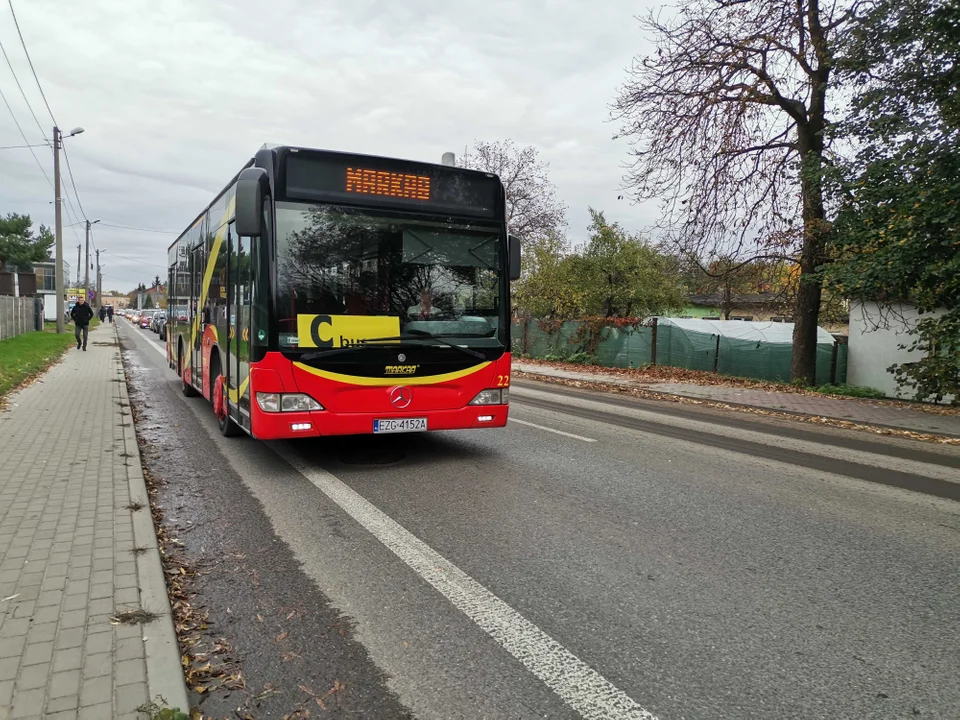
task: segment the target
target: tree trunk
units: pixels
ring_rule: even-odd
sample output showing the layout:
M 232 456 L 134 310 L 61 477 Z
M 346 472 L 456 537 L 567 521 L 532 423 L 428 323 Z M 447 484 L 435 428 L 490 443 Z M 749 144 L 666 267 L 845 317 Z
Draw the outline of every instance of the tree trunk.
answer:
M 793 345 L 791 363 L 791 380 L 802 380 L 809 385 L 815 384 L 816 375 L 817 332 L 821 297 L 822 283 L 816 273 L 823 260 L 824 210 L 822 188 L 819 177 L 822 162 L 823 142 L 822 132 L 823 126 L 821 111 L 818 122 L 798 123 L 798 142 L 802 164 L 801 191 L 803 207 L 803 235 L 800 259 L 800 272 L 794 317 Z M 815 117 L 815 101 L 811 106 L 811 118 Z

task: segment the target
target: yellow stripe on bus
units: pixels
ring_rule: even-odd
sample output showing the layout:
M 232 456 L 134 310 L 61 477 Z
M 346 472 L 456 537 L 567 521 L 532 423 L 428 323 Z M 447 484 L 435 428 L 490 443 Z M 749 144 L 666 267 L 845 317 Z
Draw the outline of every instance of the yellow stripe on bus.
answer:
M 330 380 L 351 385 L 388 387 L 400 385 L 409 386 L 435 384 L 457 380 L 478 372 L 491 365 L 492 361 L 487 361 L 462 370 L 438 375 L 413 376 L 363 377 L 337 373 L 322 370 L 294 361 L 294 366 L 308 373 Z
M 197 311 L 194 315 L 191 330 L 191 336 L 184 361 L 184 365 L 188 364 L 191 358 L 196 338 L 203 315 L 203 309 L 205 305 L 217 259 L 225 236 L 229 226 L 228 222 L 235 209 L 235 195 L 228 204 L 221 219 L 219 228 L 212 245 L 204 275 Z

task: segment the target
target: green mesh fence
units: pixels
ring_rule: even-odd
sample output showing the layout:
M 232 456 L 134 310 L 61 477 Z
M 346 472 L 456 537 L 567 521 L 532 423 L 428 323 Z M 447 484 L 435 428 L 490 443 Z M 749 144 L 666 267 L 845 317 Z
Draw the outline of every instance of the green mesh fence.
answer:
M 599 345 L 590 360 L 601 366 L 623 368 L 644 366 L 654 362 L 661 365 L 778 382 L 789 382 L 792 344 L 781 340 L 787 328 L 777 328 L 780 342 L 726 336 L 723 332 L 701 332 L 677 326 L 665 320 L 658 324 L 656 359 L 652 354 L 653 331 L 650 327 L 630 328 L 605 327 Z M 580 322 L 567 322 L 555 333 L 546 333 L 535 320 L 518 320 L 513 325 L 513 344 L 515 353 L 533 358 L 558 360 L 565 359 L 583 360 L 588 357 L 578 335 Z M 826 333 L 821 333 L 821 341 L 817 347 L 816 383 L 820 385 L 833 381 L 839 384 L 846 382 L 847 346 L 839 342 L 834 352 L 834 341 L 826 342 Z

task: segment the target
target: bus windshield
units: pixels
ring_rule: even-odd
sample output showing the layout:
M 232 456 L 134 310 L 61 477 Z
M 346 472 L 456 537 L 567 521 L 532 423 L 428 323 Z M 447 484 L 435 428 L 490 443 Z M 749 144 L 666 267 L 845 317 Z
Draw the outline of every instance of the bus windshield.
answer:
M 456 339 L 457 344 L 489 348 L 503 348 L 505 289 L 502 268 L 502 229 L 493 223 L 397 216 L 392 213 L 338 206 L 280 202 L 276 203 L 277 251 L 277 308 L 281 348 L 296 347 L 298 335 L 297 316 L 306 315 L 398 316 L 401 333 L 426 333 Z

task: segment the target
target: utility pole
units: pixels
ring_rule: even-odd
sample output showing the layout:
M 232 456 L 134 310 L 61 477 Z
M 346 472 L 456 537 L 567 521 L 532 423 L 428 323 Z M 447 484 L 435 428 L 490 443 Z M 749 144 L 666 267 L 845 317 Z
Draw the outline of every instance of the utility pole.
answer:
M 63 270 L 62 219 L 61 210 L 61 194 L 59 153 L 61 141 L 61 132 L 55 125 L 53 130 L 54 150 L 54 175 L 55 197 L 55 243 L 56 247 L 55 260 L 56 323 L 57 333 L 63 333 L 65 329 L 64 312 L 64 298 L 65 294 Z
M 87 300 L 89 303 L 89 291 L 90 287 L 89 280 L 90 260 L 89 255 L 91 221 L 86 220 L 86 242 L 85 257 L 84 288 Z
M 79 287 L 81 283 L 81 279 L 82 255 L 82 244 L 78 243 L 77 249 L 78 251 L 78 258 L 76 267 L 77 271 L 76 280 L 76 285 Z

